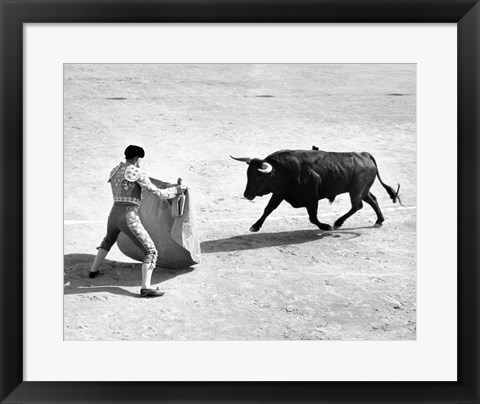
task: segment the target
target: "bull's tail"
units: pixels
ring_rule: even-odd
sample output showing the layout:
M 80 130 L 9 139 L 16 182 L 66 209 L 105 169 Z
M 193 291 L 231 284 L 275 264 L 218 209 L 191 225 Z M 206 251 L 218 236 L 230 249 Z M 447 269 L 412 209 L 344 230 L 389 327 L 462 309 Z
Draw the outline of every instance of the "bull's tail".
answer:
M 401 206 L 404 206 L 401 201 L 399 194 L 400 187 L 399 183 L 396 191 L 390 186 L 384 183 L 381 178 L 380 175 L 377 164 L 374 158 L 370 153 L 369 156 L 374 163 L 377 169 L 377 176 L 380 182 L 385 189 L 392 200 L 394 204 L 398 201 Z

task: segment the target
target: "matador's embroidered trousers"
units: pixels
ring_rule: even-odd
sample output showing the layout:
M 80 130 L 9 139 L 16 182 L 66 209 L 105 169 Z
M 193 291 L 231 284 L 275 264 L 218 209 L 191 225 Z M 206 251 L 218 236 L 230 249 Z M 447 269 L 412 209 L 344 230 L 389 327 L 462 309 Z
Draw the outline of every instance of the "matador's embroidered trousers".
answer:
M 117 239 L 121 231 L 125 233 L 144 253 L 144 258 L 143 263 L 156 265 L 157 251 L 155 246 L 150 236 L 141 223 L 139 215 L 139 207 L 135 205 L 119 204 L 115 203 L 110 212 L 107 225 L 107 234 L 103 240 L 99 248 L 109 251 Z

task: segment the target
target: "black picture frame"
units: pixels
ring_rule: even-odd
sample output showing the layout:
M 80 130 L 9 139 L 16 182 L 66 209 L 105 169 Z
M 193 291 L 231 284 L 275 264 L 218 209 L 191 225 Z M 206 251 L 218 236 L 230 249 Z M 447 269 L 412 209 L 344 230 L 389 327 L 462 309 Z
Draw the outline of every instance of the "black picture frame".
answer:
M 333 402 L 434 403 L 479 403 L 480 382 L 479 367 L 479 206 L 479 141 L 480 9 L 479 0 L 261 0 L 95 0 L 66 0 L 62 1 L 40 0 L 0 0 L 1 30 L 1 92 L 0 183 L 1 241 L 0 246 L 1 346 L 0 399 L 2 403 L 90 403 L 121 403 L 172 402 L 195 403 Z M 458 230 L 458 382 L 184 382 L 27 382 L 23 380 L 23 240 L 23 23 L 145 23 L 149 22 L 296 23 L 327 22 L 398 23 L 456 23 L 458 31 Z M 439 204 L 442 192 L 456 192 L 447 183 L 444 190 L 439 190 Z M 445 222 L 446 231 L 453 231 Z

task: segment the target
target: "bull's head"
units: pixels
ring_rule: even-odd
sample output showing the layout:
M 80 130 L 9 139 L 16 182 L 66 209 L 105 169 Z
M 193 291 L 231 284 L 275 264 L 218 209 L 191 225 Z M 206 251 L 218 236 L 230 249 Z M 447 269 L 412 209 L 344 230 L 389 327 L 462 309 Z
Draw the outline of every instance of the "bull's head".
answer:
M 248 163 L 247 176 L 247 185 L 244 193 L 244 197 L 249 200 L 253 200 L 257 196 L 262 196 L 272 192 L 272 186 L 274 170 L 271 164 L 263 160 L 256 158 L 236 157 L 230 156 L 232 159 L 243 162 Z

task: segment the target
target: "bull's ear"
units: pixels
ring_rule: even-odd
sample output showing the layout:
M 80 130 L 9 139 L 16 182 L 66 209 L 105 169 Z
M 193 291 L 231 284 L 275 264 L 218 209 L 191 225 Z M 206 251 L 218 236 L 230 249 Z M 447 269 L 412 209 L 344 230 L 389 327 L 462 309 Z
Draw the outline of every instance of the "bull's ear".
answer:
M 252 159 L 251 158 L 243 157 L 234 157 L 230 155 L 231 158 L 238 161 L 245 162 L 249 165 Z

